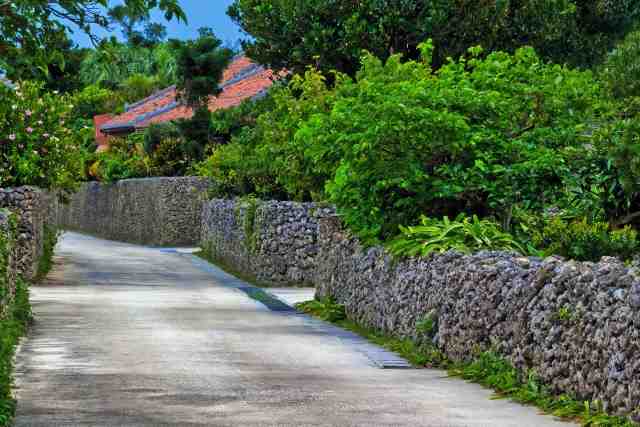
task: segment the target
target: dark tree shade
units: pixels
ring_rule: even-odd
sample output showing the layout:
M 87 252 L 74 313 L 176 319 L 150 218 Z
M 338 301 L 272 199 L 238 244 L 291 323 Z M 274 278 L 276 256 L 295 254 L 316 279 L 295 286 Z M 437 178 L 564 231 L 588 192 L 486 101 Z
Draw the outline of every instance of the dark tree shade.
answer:
M 626 33 L 637 19 L 640 12 L 640 0 L 487 0 L 365 0 L 355 1 L 333 0 L 235 0 L 227 13 L 253 38 L 244 42 L 247 54 L 260 63 L 278 68 L 283 67 L 299 72 L 311 64 L 325 71 L 336 70 L 355 75 L 364 49 L 383 59 L 394 53 L 404 53 L 407 58 L 416 59 L 419 54 L 417 45 L 428 38 L 432 38 L 436 47 L 434 63 L 438 67 L 449 57 L 457 57 L 465 53 L 470 46 L 482 45 L 489 50 L 512 50 L 523 45 L 532 45 L 544 58 L 558 62 L 581 66 L 589 66 L 600 61 L 607 50 Z

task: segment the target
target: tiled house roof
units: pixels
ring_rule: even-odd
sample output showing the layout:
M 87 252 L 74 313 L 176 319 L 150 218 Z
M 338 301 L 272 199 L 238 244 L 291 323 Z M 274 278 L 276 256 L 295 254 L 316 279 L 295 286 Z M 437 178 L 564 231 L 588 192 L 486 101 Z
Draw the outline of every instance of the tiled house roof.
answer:
M 125 112 L 102 125 L 99 129 L 106 134 L 113 135 L 130 133 L 156 123 L 191 117 L 193 113 L 192 109 L 178 102 L 175 85 L 155 93 L 147 98 L 128 106 Z M 209 109 L 213 111 L 239 105 L 244 100 L 259 96 L 263 93 L 274 83 L 274 73 L 252 62 L 243 55 L 235 58 L 225 71 L 220 86 L 222 93 L 216 97 L 212 97 L 209 102 Z

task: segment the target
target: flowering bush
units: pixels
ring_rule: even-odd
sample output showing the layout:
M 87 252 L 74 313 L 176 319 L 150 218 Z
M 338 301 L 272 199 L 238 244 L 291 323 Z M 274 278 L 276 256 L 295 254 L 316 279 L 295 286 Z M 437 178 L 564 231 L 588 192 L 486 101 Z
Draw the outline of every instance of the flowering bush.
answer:
M 64 96 L 43 91 L 41 85 L 33 83 L 24 83 L 12 89 L 0 84 L 0 187 L 9 187 L 25 185 L 31 185 L 43 188 L 73 189 L 83 173 L 82 151 L 76 142 L 78 137 L 77 133 L 68 128 L 66 122 L 71 119 L 69 114 L 73 107 L 70 100 Z

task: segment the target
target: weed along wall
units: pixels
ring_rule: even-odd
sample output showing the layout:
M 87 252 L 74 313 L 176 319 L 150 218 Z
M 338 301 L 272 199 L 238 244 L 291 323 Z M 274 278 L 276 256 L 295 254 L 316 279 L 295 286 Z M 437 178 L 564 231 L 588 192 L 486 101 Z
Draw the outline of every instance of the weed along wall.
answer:
M 108 239 L 147 245 L 162 246 L 192 246 L 199 242 L 200 221 L 203 204 L 210 186 L 208 179 L 193 177 L 172 177 L 123 180 L 113 184 L 93 183 L 84 183 L 77 192 L 72 195 L 68 204 L 58 204 L 57 220 L 62 228 L 85 233 Z
M 254 199 L 238 200 L 217 199 L 208 202 L 203 206 L 202 227 L 202 247 L 213 260 L 251 280 L 266 285 L 312 285 L 315 274 L 318 243 L 319 218 L 334 214 L 334 209 L 310 203 L 259 201 Z
M 318 297 L 331 297 L 344 306 L 349 317 L 361 325 L 391 334 L 433 344 L 451 361 L 468 361 L 483 351 L 493 350 L 505 357 L 522 372 L 534 371 L 555 393 L 568 393 L 580 399 L 601 401 L 608 411 L 640 418 L 640 267 L 629 267 L 614 258 L 604 258 L 598 263 L 565 261 L 559 258 L 538 259 L 497 252 L 483 252 L 468 256 L 452 252 L 419 259 L 393 259 L 382 247 L 365 248 L 343 228 L 333 209 L 298 203 L 214 200 L 203 205 L 202 245 L 213 259 L 246 276 L 267 284 L 314 284 Z

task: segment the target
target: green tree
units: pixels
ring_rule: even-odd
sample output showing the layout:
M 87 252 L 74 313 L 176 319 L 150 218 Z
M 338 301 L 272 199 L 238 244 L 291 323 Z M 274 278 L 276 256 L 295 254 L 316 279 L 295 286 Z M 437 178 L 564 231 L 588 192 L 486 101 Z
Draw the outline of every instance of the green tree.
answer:
M 32 59 L 33 63 L 43 67 L 51 61 L 63 62 L 62 54 L 57 45 L 66 38 L 70 28 L 76 26 L 86 33 L 97 43 L 98 39 L 91 28 L 96 27 L 110 28 L 109 11 L 113 9 L 113 1 L 107 0 L 36 0 L 22 1 L 0 0 L 0 62 L 20 54 Z M 125 0 L 124 5 L 137 15 L 143 15 L 150 10 L 157 8 L 164 11 L 166 19 L 176 18 L 186 22 L 186 17 L 177 0 Z
M 310 64 L 326 72 L 334 69 L 354 76 L 359 67 L 363 49 L 384 60 L 396 53 L 403 53 L 406 59 L 416 59 L 419 55 L 417 47 L 422 40 L 433 38 L 435 47 L 434 62 L 436 68 L 446 62 L 447 57 L 458 57 L 465 54 L 468 47 L 480 44 L 490 51 L 501 50 L 512 52 L 519 46 L 532 45 L 542 57 L 559 63 L 586 66 L 599 62 L 606 51 L 630 29 L 640 14 L 640 3 L 636 0 L 491 0 L 487 1 L 467 0 L 366 0 L 355 2 L 331 0 L 235 0 L 227 13 L 253 38 L 244 42 L 247 54 L 256 61 L 278 68 L 283 67 L 302 73 Z
M 177 86 L 180 99 L 194 110 L 193 119 L 180 121 L 178 125 L 186 140 L 184 147 L 186 155 L 192 160 L 201 160 L 205 152 L 205 147 L 212 139 L 212 130 L 211 114 L 208 106 L 210 98 L 219 94 L 222 90 L 219 85 L 225 70 L 232 59 L 233 53 L 230 49 L 222 48 L 222 42 L 216 37 L 211 29 L 201 27 L 199 31 L 200 35 L 198 39 L 189 41 L 172 40 L 171 43 L 176 53 L 176 64 Z

